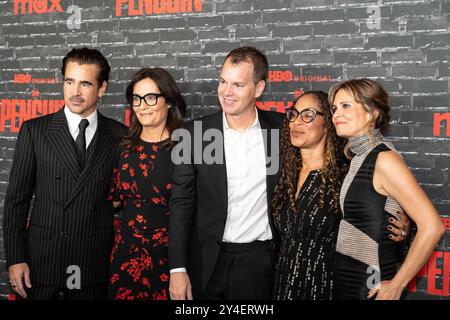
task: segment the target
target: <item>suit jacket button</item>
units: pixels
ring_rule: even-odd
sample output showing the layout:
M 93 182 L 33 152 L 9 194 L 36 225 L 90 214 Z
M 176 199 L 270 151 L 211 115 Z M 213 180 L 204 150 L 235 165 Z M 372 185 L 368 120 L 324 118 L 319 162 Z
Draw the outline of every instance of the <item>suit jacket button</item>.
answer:
M 67 232 L 61 232 L 60 235 L 60 237 L 64 237 L 63 238 L 67 237 Z
M 90 238 L 94 236 L 94 235 L 91 231 L 88 235 L 89 238 L 90 236 Z
M 64 211 L 67 211 L 68 210 L 68 206 L 66 205 L 64 206 L 63 207 Z

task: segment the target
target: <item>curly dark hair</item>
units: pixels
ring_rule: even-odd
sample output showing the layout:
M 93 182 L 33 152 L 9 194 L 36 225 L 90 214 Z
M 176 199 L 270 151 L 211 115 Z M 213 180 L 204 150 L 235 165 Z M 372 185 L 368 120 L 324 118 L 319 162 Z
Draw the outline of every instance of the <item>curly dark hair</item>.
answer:
M 328 102 L 328 95 L 321 91 L 308 91 L 294 101 L 294 106 L 300 98 L 306 95 L 311 95 L 315 97 L 319 103 L 324 115 L 327 132 L 326 146 L 325 146 L 323 167 L 320 171 L 321 185 L 319 191 L 321 209 L 325 206 L 325 196 L 327 188 L 330 188 L 332 193 L 331 206 L 339 213 L 339 195 L 342 179 L 341 179 L 344 169 L 342 159 L 342 152 L 345 140 L 337 136 L 332 120 L 332 116 Z M 299 148 L 291 144 L 290 137 L 289 121 L 285 119 L 281 135 L 280 151 L 281 155 L 281 165 L 280 178 L 274 192 L 274 197 L 272 203 L 272 211 L 274 216 L 278 217 L 282 208 L 288 203 L 290 211 L 295 212 L 295 197 L 299 173 L 302 167 L 301 152 Z

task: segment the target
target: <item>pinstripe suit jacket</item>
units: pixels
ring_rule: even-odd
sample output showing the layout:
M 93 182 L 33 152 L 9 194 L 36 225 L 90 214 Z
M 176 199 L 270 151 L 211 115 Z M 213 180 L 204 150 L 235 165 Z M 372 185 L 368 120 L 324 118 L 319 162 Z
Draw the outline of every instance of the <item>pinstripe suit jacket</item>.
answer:
M 79 168 L 73 140 L 69 130 L 63 109 L 55 113 L 24 122 L 18 135 L 8 187 L 5 200 L 3 225 L 6 260 L 7 267 L 14 264 L 25 262 L 29 264 L 32 283 L 60 286 L 65 286 L 67 279 L 73 272 L 69 272 L 68 267 L 73 265 L 81 268 L 81 286 L 92 285 L 106 281 L 110 254 L 113 241 L 113 206 L 107 199 L 113 171 L 119 157 L 118 138 L 127 131 L 125 126 L 98 113 L 98 126 L 93 139 L 89 146 L 87 162 L 83 170 Z M 27 219 L 33 194 L 35 198 L 27 227 Z

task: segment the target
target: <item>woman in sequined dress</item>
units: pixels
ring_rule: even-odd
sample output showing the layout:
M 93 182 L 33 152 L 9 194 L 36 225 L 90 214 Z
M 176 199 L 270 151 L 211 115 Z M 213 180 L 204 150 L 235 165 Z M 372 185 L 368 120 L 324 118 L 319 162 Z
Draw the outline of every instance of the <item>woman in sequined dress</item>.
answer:
M 279 300 L 329 300 L 332 296 L 333 275 L 331 270 L 341 212 L 339 206 L 339 193 L 342 181 L 347 169 L 347 162 L 343 155 L 343 140 L 337 137 L 333 124 L 326 93 L 319 91 L 308 91 L 296 100 L 293 108 L 286 111 L 286 121 L 282 131 L 280 152 L 282 166 L 272 205 L 274 218 L 281 240 L 278 260 L 276 265 L 273 298 Z M 394 234 L 389 237 L 396 241 L 404 240 L 404 236 L 399 236 L 401 230 L 396 227 L 407 229 L 407 225 L 393 220 L 395 227 L 390 227 Z
M 389 114 L 388 95 L 378 82 L 368 79 L 356 79 L 343 82 L 330 89 L 329 101 L 332 106 L 333 120 L 338 135 L 349 140 L 345 150 L 351 160 L 350 167 L 341 188 L 340 205 L 343 215 L 339 227 L 335 257 L 333 263 L 334 280 L 333 299 L 361 299 L 393 300 L 400 299 L 405 288 L 409 282 L 419 271 L 430 255 L 444 232 L 444 228 L 439 216 L 433 205 L 391 143 L 382 134 L 389 124 Z M 406 257 L 400 268 L 401 256 L 392 242 L 386 240 L 383 227 L 389 217 L 399 209 L 400 205 L 417 225 L 417 233 Z

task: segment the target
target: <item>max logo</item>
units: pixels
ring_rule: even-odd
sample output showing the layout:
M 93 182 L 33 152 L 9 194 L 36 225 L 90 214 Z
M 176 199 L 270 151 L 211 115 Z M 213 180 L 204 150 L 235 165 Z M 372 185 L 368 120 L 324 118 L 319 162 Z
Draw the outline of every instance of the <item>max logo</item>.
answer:
M 64 12 L 63 8 L 61 7 L 60 0 L 49 0 L 51 1 L 45 0 L 14 0 L 14 15 L 19 15 L 19 6 L 20 8 L 20 14 L 24 15 L 25 13 L 32 14 L 34 13 L 39 14 L 50 13 L 55 11 L 60 12 Z M 25 11 L 28 7 L 28 12 Z

